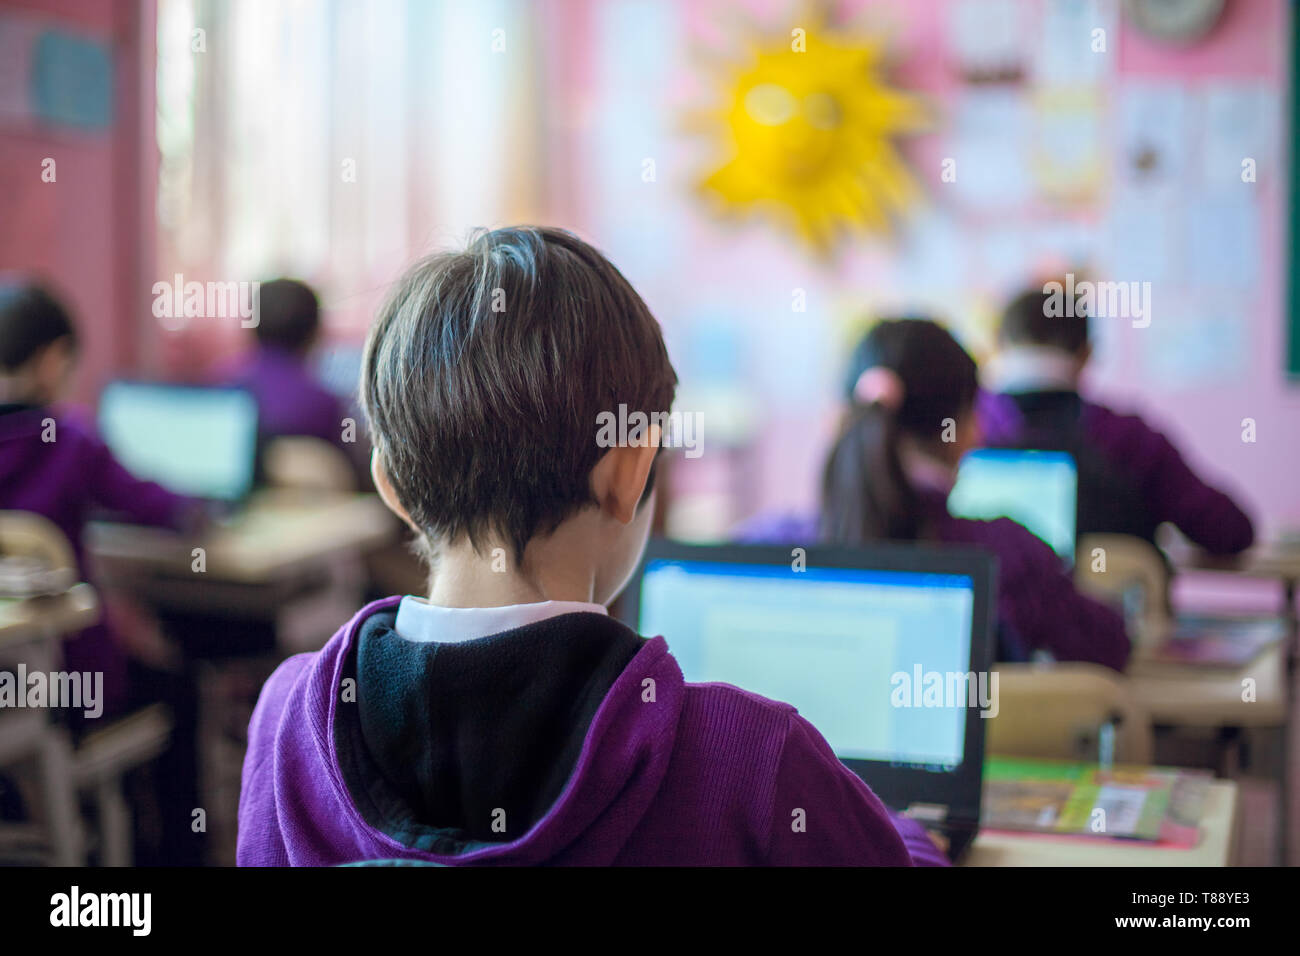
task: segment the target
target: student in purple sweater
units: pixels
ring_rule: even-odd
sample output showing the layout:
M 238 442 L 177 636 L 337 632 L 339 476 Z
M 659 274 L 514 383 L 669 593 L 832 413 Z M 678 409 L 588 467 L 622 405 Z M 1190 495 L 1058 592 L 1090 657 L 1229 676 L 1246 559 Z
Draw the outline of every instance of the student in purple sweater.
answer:
M 258 306 L 257 347 L 223 370 L 217 377 L 225 384 L 242 388 L 252 393 L 258 404 L 259 430 L 265 438 L 288 436 L 315 437 L 341 447 L 346 410 L 337 397 L 322 385 L 312 371 L 307 359 L 320 334 L 319 303 L 315 292 L 304 283 L 291 279 L 278 279 L 260 284 Z
M 69 311 L 43 287 L 16 281 L 0 282 L 0 509 L 36 512 L 56 524 L 70 542 L 83 579 L 88 575 L 83 536 L 88 517 L 94 508 L 117 513 L 136 523 L 179 529 L 198 518 L 194 503 L 151 482 L 138 480 L 117 462 L 87 416 L 54 404 L 65 389 L 75 364 L 78 336 Z M 109 712 L 119 708 L 126 694 L 126 655 L 101 623 L 65 641 L 65 659 L 70 670 L 103 671 Z
M 58 527 L 70 542 L 83 580 L 89 579 L 83 535 L 89 516 L 96 510 L 111 512 L 134 523 L 180 529 L 196 529 L 203 522 L 200 504 L 133 476 L 114 457 L 88 418 L 55 403 L 65 388 L 75 364 L 78 336 L 70 313 L 51 293 L 37 285 L 15 280 L 0 280 L 0 509 L 28 511 L 42 515 Z M 198 863 L 200 848 L 190 829 L 190 814 L 195 803 L 197 769 L 193 736 L 197 726 L 196 689 L 185 675 L 149 664 L 131 654 L 103 617 L 96 624 L 63 640 L 63 669 L 103 674 L 102 714 L 85 720 L 82 711 L 61 712 L 77 736 L 131 709 L 160 700 L 170 705 L 174 726 L 172 744 L 159 760 L 157 803 L 162 804 L 161 840 L 136 846 L 140 863 Z
M 1006 308 L 999 330 L 999 353 L 991 364 L 990 383 L 999 393 L 981 395 L 979 411 L 987 443 L 995 446 L 1044 448 L 1071 452 L 1079 467 L 1079 533 L 1116 533 L 1133 535 L 1153 542 L 1158 525 L 1170 521 L 1195 543 L 1213 554 L 1234 554 L 1251 546 L 1255 534 L 1249 517 L 1227 495 L 1202 481 L 1185 462 L 1174 445 L 1138 416 L 1118 413 L 1079 396 L 1079 380 L 1091 354 L 1086 307 L 1076 300 L 1072 315 L 1058 314 L 1064 311 L 1048 292 L 1036 288 L 1022 293 Z
M 978 387 L 975 362 L 945 329 L 928 319 L 883 320 L 858 344 L 845 388 L 850 406 L 824 469 L 820 518 L 776 517 L 753 520 L 739 530 L 741 540 L 798 543 L 820 540 L 850 545 L 879 540 L 927 540 L 987 548 L 998 557 L 998 631 L 1000 660 L 1022 661 L 1042 649 L 1060 660 L 1090 661 L 1122 671 L 1131 650 L 1121 615 L 1076 591 L 1058 556 L 1032 533 L 1011 520 L 980 521 L 952 517 L 946 506 L 962 456 L 981 441 L 974 408 Z
M 432 563 L 429 595 L 385 599 L 362 608 L 319 652 L 291 657 L 268 679 L 251 720 L 239 806 L 238 860 L 241 865 L 323 865 L 393 858 L 458 865 L 838 864 L 905 865 L 943 860 L 917 824 L 892 818 L 866 785 L 835 758 L 822 736 L 791 707 L 725 684 L 686 684 L 664 637 L 644 638 L 607 615 L 606 607 L 632 575 L 650 530 L 657 434 L 614 448 L 599 444 L 601 412 L 669 410 L 677 383 L 656 321 L 624 277 L 597 251 L 570 234 L 553 229 L 512 228 L 481 234 L 466 250 L 422 260 L 399 283 L 369 335 L 362 374 L 362 397 L 375 439 L 373 475 L 386 504 L 418 533 Z

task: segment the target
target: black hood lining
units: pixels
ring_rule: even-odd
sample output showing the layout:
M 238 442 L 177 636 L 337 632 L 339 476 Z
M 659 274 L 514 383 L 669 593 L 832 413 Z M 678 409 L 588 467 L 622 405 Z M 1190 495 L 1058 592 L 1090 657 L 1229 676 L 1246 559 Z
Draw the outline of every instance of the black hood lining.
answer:
M 570 613 L 480 639 L 446 644 L 408 641 L 395 632 L 396 610 L 377 611 L 364 621 L 343 663 L 342 680 L 354 680 L 355 702 L 344 700 L 341 686 L 332 733 L 344 782 L 365 822 L 403 845 L 424 852 L 450 856 L 516 841 L 545 816 L 568 784 L 594 716 L 616 680 L 644 644 L 644 639 L 616 620 L 596 613 Z

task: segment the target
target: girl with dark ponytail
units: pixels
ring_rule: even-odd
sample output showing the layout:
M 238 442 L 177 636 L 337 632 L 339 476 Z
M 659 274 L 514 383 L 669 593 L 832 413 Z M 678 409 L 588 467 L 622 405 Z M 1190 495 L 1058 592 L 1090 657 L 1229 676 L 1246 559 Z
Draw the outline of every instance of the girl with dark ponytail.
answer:
M 845 388 L 850 407 L 824 469 L 821 528 L 824 538 L 852 545 L 872 540 L 912 540 L 933 535 L 912 476 L 920 477 L 927 485 L 942 484 L 967 450 L 979 442 L 971 411 L 978 388 L 976 364 L 945 329 L 925 318 L 883 320 L 855 348 Z
M 800 544 L 811 540 L 855 546 L 881 540 L 924 541 L 978 546 L 998 556 L 999 654 L 1003 660 L 1023 660 L 1042 648 L 1062 660 L 1093 661 L 1122 671 L 1131 650 L 1120 614 L 1078 593 L 1054 551 L 1030 532 L 1011 520 L 979 521 L 955 518 L 946 510 L 961 457 L 981 442 L 974 409 L 979 386 L 975 361 L 943 327 L 925 318 L 881 320 L 854 350 L 845 386 L 849 406 L 824 468 L 821 513 L 815 521 L 795 518 L 761 519 L 742 528 L 741 540 Z

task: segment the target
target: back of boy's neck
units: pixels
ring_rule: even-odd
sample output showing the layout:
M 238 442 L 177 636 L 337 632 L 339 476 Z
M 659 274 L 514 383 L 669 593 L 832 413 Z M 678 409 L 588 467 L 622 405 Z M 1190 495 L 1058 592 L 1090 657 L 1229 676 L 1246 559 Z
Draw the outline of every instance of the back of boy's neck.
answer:
M 1056 390 L 1060 389 L 1077 390 L 1081 369 L 1080 357 L 1062 349 L 1047 346 L 1019 345 L 1005 346 L 987 364 L 984 373 L 985 385 L 999 391 Z
M 471 548 L 445 549 L 438 554 L 430 579 L 428 602 L 436 606 L 451 608 L 491 608 L 556 601 L 589 603 L 593 601 L 594 574 L 555 562 L 537 559 L 528 553 L 522 565 L 517 564 L 511 548 L 493 545 L 477 553 Z

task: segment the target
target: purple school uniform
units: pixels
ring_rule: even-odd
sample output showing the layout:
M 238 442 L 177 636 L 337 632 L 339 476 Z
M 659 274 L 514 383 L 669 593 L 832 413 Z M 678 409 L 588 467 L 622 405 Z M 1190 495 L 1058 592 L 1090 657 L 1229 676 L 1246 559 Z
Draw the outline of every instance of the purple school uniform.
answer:
M 457 865 L 693 865 L 806 864 L 899 865 L 943 862 L 919 826 L 909 820 L 896 824 L 868 787 L 835 758 L 821 735 L 791 707 L 724 684 L 686 684 L 663 638 L 644 639 L 613 619 L 590 613 L 565 614 L 481 639 L 443 644 L 405 640 L 394 631 L 397 597 L 363 607 L 319 652 L 290 657 L 267 681 L 251 719 L 239 804 L 237 858 L 240 865 L 329 865 L 385 858 Z
M 345 412 L 342 403 L 316 379 L 307 363 L 300 357 L 282 349 L 262 346 L 242 357 L 219 376 L 222 383 L 247 389 L 257 401 L 259 416 L 259 431 L 266 437 L 293 436 L 314 437 L 340 445 Z
M 69 409 L 10 405 L 0 407 L 0 508 L 35 512 L 55 523 L 71 543 L 83 580 L 88 576 L 82 534 L 92 508 L 120 513 L 134 523 L 179 528 L 189 514 L 191 500 L 173 494 L 154 483 L 137 479 L 118 463 L 87 417 Z M 104 672 L 105 711 L 112 711 L 124 700 L 126 680 L 125 659 L 103 621 L 64 641 L 65 664 L 69 670 Z
M 1017 396 L 981 392 L 977 409 L 987 444 L 994 446 L 1017 445 L 1026 433 L 1026 420 L 1018 401 L 1035 400 L 1076 409 L 1079 437 L 1133 488 L 1140 513 L 1133 527 L 1080 527 L 1080 533 L 1099 532 L 1135 533 L 1150 539 L 1159 523 L 1170 522 L 1177 526 L 1189 539 L 1213 554 L 1234 554 L 1251 546 L 1255 533 L 1250 519 L 1228 496 L 1204 483 L 1188 466 L 1172 443 L 1136 415 L 1121 414 L 1079 398 L 1075 392 L 1063 390 Z M 1087 490 L 1080 486 L 1081 501 Z
M 1043 542 L 1020 525 L 1006 518 L 988 521 L 957 518 L 948 513 L 945 496 L 938 492 L 920 491 L 920 504 L 939 542 L 980 547 L 992 552 L 998 559 L 997 616 L 1003 658 L 1026 660 L 1036 649 L 1048 650 L 1057 660 L 1088 661 L 1123 671 L 1131 650 L 1121 614 L 1077 592 L 1057 555 Z M 817 519 L 808 517 L 780 516 L 757 518 L 742 527 L 737 537 L 744 542 L 805 543 L 819 540 Z

